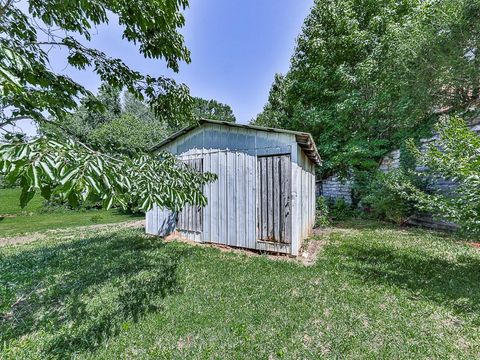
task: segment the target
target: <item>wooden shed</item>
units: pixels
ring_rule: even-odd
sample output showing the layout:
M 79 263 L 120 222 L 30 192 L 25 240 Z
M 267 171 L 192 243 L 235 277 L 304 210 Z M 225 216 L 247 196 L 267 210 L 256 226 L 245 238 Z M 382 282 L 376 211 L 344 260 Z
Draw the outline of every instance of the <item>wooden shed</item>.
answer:
M 166 209 L 155 207 L 146 214 L 146 233 L 164 236 L 176 231 L 186 238 L 199 242 L 214 243 L 237 247 L 297 255 L 304 239 L 309 236 L 315 221 L 315 166 L 321 162 L 311 134 L 301 132 L 208 120 L 202 120 L 197 124 L 186 128 L 174 134 L 155 147 L 155 151 L 168 151 L 200 171 L 216 173 L 218 177 L 216 181 L 205 186 L 203 190 L 209 202 L 205 207 L 186 206 L 180 213 L 174 213 Z

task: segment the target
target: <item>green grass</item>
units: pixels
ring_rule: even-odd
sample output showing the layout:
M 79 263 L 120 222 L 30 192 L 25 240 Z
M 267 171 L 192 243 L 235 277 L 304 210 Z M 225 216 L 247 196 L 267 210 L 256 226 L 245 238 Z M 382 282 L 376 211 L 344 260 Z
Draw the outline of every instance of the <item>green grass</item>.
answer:
M 38 195 L 33 198 L 23 210 L 19 205 L 20 189 L 0 189 L 0 237 L 16 235 L 33 232 L 87 225 L 113 223 L 130 220 L 139 219 L 144 216 L 136 216 L 125 214 L 118 210 L 81 210 L 77 211 L 67 210 L 61 210 L 47 213 L 41 212 L 43 204 L 43 198 Z
M 266 257 L 224 252 L 214 248 L 176 243 L 165 243 L 160 239 L 145 236 L 138 230 L 81 234 L 73 231 L 68 239 L 53 238 L 49 240 L 0 248 L 0 323 L 0 358 L 60 358 L 71 357 L 95 359 L 138 358 L 298 359 L 309 358 L 478 358 L 480 351 L 480 251 L 448 235 L 419 230 L 401 230 L 381 224 L 362 221 L 340 225 L 324 238 L 328 242 L 314 266 L 306 267 L 294 261 L 272 260 Z
M 20 196 L 21 190 L 17 188 L 11 189 L 0 189 L 0 215 L 9 214 L 19 214 L 33 212 L 38 212 L 42 208 L 43 202 L 43 198 L 38 194 L 34 196 L 32 200 L 28 203 L 26 207 L 22 209 L 20 206 Z

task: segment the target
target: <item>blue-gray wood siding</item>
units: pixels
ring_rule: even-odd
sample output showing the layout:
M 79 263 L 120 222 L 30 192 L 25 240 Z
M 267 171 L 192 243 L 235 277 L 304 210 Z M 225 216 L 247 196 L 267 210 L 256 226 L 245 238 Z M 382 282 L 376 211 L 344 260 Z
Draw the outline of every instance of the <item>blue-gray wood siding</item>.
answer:
M 218 174 L 216 181 L 206 185 L 203 190 L 209 202 L 203 209 L 203 232 L 181 232 L 182 235 L 194 241 L 215 243 L 238 247 L 262 250 L 276 251 L 297 255 L 302 242 L 309 234 L 314 223 L 315 191 L 314 165 L 306 156 L 296 142 L 294 135 L 209 124 L 204 124 L 168 144 L 160 150 L 168 151 L 184 160 L 202 158 L 204 170 Z M 290 185 L 292 189 L 292 219 L 289 228 L 292 235 L 290 244 L 266 244 L 257 241 L 256 219 L 257 209 L 257 156 L 274 155 L 289 154 L 292 162 Z M 175 217 L 170 211 L 156 207 L 147 213 L 146 220 L 147 233 L 163 236 L 171 230 L 171 219 Z M 168 225 L 168 230 L 159 228 Z

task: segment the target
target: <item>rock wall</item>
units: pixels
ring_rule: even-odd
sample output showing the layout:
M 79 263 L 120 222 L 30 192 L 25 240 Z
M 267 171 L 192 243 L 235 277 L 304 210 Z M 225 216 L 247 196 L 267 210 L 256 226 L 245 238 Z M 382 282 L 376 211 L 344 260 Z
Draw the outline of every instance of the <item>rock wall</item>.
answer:
M 351 204 L 352 202 L 352 180 L 341 179 L 339 176 L 335 175 L 321 181 L 319 186 L 321 187 L 320 194 L 326 198 L 336 200 L 340 199 L 344 199 L 346 203 Z
M 323 195 L 324 197 L 336 200 L 342 197 L 347 203 L 352 204 L 352 189 L 353 179 L 342 179 L 335 174 L 326 179 L 317 182 L 317 196 Z M 435 229 L 448 230 L 453 230 L 459 227 L 455 224 L 435 219 L 429 214 L 423 214 L 419 213 L 411 216 L 407 222 L 412 225 Z M 400 167 L 400 161 L 401 153 L 398 148 L 385 156 L 380 163 L 379 170 L 383 172 L 387 172 L 396 169 Z M 438 179 L 431 183 L 431 190 L 435 190 L 445 194 L 450 194 L 455 191 L 456 185 L 454 182 L 443 179 Z M 421 139 L 420 150 L 425 151 L 430 144 L 438 139 L 437 135 L 430 138 Z M 470 128 L 480 136 L 480 117 L 471 122 Z M 421 167 L 417 167 L 416 171 L 425 171 L 426 169 Z

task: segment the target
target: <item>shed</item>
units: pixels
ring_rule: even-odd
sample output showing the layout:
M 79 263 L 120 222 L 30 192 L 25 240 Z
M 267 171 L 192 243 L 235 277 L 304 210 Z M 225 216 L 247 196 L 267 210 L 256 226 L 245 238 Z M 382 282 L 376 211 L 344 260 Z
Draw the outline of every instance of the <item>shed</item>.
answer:
M 218 177 L 216 181 L 204 186 L 203 191 L 209 202 L 204 208 L 188 205 L 177 214 L 167 209 L 155 207 L 146 214 L 146 233 L 165 236 L 175 231 L 188 239 L 200 242 L 222 244 L 228 246 L 297 255 L 304 239 L 308 237 L 313 227 L 315 219 L 315 166 L 320 163 L 320 158 L 312 137 L 307 133 L 210 120 L 201 120 L 197 124 L 187 127 L 171 136 L 155 147 L 154 151 L 167 151 L 173 154 L 199 171 L 216 173 Z

